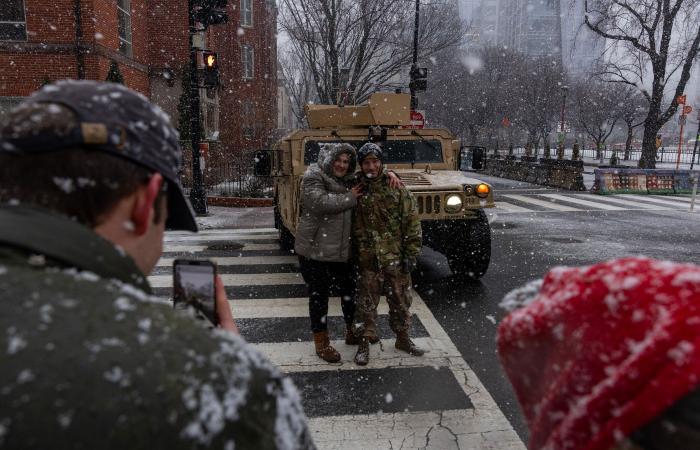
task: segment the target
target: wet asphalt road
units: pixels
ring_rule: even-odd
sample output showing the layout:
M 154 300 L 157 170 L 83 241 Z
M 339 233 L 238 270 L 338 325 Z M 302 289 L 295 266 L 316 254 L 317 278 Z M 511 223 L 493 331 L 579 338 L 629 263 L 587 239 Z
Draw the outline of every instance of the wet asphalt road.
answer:
M 583 211 L 500 214 L 491 210 L 490 217 L 492 228 L 492 256 L 490 268 L 485 276 L 477 282 L 465 282 L 453 277 L 443 256 L 425 247 L 413 280 L 418 292 L 487 389 L 523 440 L 527 442 L 527 429 L 513 392 L 502 371 L 496 355 L 495 340 L 497 324 L 506 313 L 497 305 L 505 294 L 530 280 L 542 277 L 552 267 L 558 265 L 586 265 L 613 258 L 635 255 L 644 255 L 655 258 L 700 263 L 700 213 L 691 214 L 683 210 L 665 211 Z M 527 195 L 549 193 L 568 195 L 567 191 L 560 192 L 539 186 L 491 177 L 480 177 L 493 184 L 497 202 L 510 200 L 503 195 L 512 194 Z

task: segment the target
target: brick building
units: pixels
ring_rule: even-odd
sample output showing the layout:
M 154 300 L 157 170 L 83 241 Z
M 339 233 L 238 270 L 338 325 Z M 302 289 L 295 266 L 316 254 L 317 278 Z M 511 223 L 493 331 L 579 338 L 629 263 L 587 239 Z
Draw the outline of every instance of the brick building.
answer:
M 145 94 L 170 114 L 176 124 L 179 118 L 178 105 L 182 100 L 182 80 L 189 63 L 187 1 L 153 0 L 2 0 L 0 11 L 0 116 L 26 96 L 46 83 L 65 78 L 106 80 L 109 72 L 117 69 L 127 86 Z M 229 23 L 211 27 L 199 36 L 199 41 L 205 47 L 218 53 L 221 85 L 217 88 L 200 90 L 204 131 L 204 138 L 214 141 L 211 152 L 213 161 L 235 153 L 265 147 L 276 126 L 276 6 L 273 0 L 229 0 L 227 7 Z

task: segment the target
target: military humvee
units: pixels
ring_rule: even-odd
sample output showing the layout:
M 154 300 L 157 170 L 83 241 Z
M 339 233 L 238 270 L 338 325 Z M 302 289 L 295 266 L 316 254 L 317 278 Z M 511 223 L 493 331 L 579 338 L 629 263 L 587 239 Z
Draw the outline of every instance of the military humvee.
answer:
M 467 177 L 459 171 L 460 143 L 446 128 L 416 129 L 411 127 L 410 110 L 410 98 L 409 94 L 374 93 L 365 105 L 340 107 L 333 105 L 306 105 L 309 128 L 296 130 L 285 136 L 268 152 L 261 152 L 256 163 L 256 174 L 275 176 L 274 201 L 275 228 L 279 229 L 281 248 L 292 250 L 299 216 L 299 200 L 301 180 L 307 166 L 317 161 L 319 144 L 346 142 L 358 148 L 369 140 L 381 144 L 385 153 L 385 166 L 395 171 L 415 197 L 422 224 L 424 244 L 445 255 L 453 272 L 458 275 L 473 278 L 481 277 L 487 270 L 490 261 L 491 245 L 490 227 L 483 208 L 494 207 L 492 187 L 479 180 Z

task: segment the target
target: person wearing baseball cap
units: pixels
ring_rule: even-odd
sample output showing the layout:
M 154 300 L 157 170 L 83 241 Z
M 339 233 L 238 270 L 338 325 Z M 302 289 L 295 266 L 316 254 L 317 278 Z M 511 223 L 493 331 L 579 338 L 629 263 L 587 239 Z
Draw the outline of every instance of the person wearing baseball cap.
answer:
M 529 448 L 541 450 L 673 450 L 700 448 L 700 266 L 638 257 L 613 260 L 585 267 L 561 267 L 551 270 L 544 279 L 533 282 L 507 295 L 501 304 L 511 311 L 499 325 L 497 340 L 499 357 L 517 396 L 530 430 Z
M 0 329 L 0 347 L 6 350 L 0 373 L 0 446 L 7 448 L 189 448 L 205 446 L 224 448 L 274 448 L 282 440 L 292 448 L 313 448 L 297 391 L 269 362 L 238 337 L 221 279 L 216 279 L 216 300 L 221 329 L 212 332 L 186 311 L 173 309 L 168 303 L 150 297 L 151 289 L 147 277 L 161 256 L 165 229 L 198 231 L 194 215 L 179 182 L 181 155 L 178 135 L 167 115 L 141 95 L 119 84 L 90 81 L 63 81 L 43 87 L 10 112 L 0 130 Z M 221 409 L 217 418 L 210 413 L 216 405 Z

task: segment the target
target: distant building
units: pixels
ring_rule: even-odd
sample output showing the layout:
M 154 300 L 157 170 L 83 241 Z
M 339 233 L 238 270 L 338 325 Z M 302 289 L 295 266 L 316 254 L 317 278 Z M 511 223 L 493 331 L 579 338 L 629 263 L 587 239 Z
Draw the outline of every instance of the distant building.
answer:
M 0 18 L 0 115 L 44 84 L 65 78 L 105 80 L 110 72 L 120 74 L 125 85 L 144 94 L 170 114 L 176 124 L 179 118 L 178 106 L 183 100 L 182 79 L 189 71 L 189 49 L 187 1 L 155 0 L 119 0 L 107 2 L 96 0 L 77 0 L 59 3 L 49 0 L 3 0 Z M 226 155 L 265 147 L 277 126 L 276 81 L 276 25 L 277 10 L 274 0 L 229 0 L 227 7 L 228 23 L 211 27 L 197 39 L 201 46 L 218 52 L 220 84 L 217 88 L 200 89 L 203 136 L 212 142 L 211 158 L 227 159 Z

